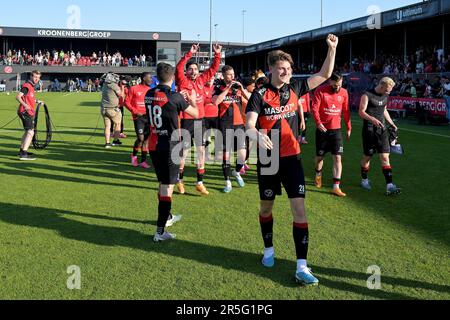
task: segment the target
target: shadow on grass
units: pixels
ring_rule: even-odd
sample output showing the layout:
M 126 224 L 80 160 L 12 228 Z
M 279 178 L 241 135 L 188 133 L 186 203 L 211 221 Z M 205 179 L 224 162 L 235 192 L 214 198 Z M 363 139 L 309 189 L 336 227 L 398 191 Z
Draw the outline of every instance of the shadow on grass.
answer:
M 113 187 L 123 187 L 128 188 L 153 190 L 157 191 L 157 188 L 153 188 L 146 185 L 142 183 L 130 184 L 109 182 L 105 182 L 93 179 L 82 178 L 78 177 L 59 175 L 57 173 L 53 174 L 32 171 L 33 166 L 23 167 L 19 165 L 16 167 L 12 167 L 11 169 L 5 168 L 0 168 L 0 174 L 5 174 L 15 176 L 20 176 L 26 178 L 37 178 L 46 180 L 50 180 L 76 183 L 94 185 L 101 185 Z M 50 170 L 54 172 L 58 171 L 56 167 L 49 166 Z M 65 172 L 67 171 L 61 168 L 61 172 Z
M 133 230 L 107 226 L 93 225 L 82 222 L 71 220 L 67 217 L 73 216 L 115 221 L 136 222 L 90 214 L 85 214 L 61 210 L 34 207 L 4 203 L 0 203 L 0 220 L 8 224 L 56 231 L 62 237 L 101 246 L 114 247 L 122 247 L 172 256 L 209 265 L 217 266 L 229 270 L 233 270 L 250 274 L 273 281 L 284 287 L 295 288 L 292 271 L 293 262 L 283 259 L 279 259 L 275 268 L 271 270 L 264 269 L 260 264 L 261 255 L 227 248 L 179 240 L 161 244 L 154 244 L 150 235 Z M 377 299 L 412 299 L 407 295 L 379 290 L 375 291 L 367 289 L 365 285 L 368 275 L 361 273 L 317 266 L 313 270 L 320 276 L 325 277 L 322 281 L 322 286 L 342 291 L 358 294 Z M 384 283 L 413 288 L 419 288 L 441 292 L 450 292 L 450 286 L 440 285 L 405 279 L 389 277 L 383 277 Z M 361 280 L 361 286 L 342 281 L 332 280 L 327 277 L 343 277 Z
M 101 103 L 102 102 L 96 101 L 83 101 L 78 103 L 78 106 L 85 107 L 98 107 L 100 111 Z

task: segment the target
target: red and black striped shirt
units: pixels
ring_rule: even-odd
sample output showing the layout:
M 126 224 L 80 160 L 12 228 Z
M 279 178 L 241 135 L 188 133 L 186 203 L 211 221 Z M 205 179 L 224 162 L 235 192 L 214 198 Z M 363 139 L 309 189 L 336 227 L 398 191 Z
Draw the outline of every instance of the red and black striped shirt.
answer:
M 286 84 L 279 89 L 275 87 L 270 83 L 266 84 L 253 93 L 247 106 L 246 113 L 253 112 L 258 114 L 257 130 L 265 130 L 274 143 L 279 142 L 280 150 L 280 157 L 286 157 L 298 155 L 302 152 L 298 141 L 299 131 L 299 97 L 303 96 L 310 91 L 307 80 L 295 80 L 290 85 Z

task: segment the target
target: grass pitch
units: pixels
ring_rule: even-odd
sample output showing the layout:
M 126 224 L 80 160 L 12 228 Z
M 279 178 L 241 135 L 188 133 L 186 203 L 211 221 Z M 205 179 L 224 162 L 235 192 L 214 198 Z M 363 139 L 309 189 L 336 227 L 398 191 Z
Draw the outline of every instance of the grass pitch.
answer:
M 260 264 L 263 246 L 258 221 L 258 192 L 255 173 L 251 172 L 246 178 L 247 186 L 228 195 L 220 194 L 223 184 L 220 165 L 208 166 L 205 182 L 212 194 L 208 197 L 200 197 L 194 192 L 195 172 L 192 166 L 186 175 L 188 195 L 175 197 L 173 211 L 184 215 L 183 221 L 171 230 L 179 236 L 177 241 L 155 245 L 151 240 L 156 228 L 157 198 L 158 185 L 153 172 L 132 168 L 129 163 L 134 133 L 130 117 L 126 114 L 126 127 L 128 136 L 123 147 L 104 151 L 101 129 L 91 138 L 99 116 L 99 94 L 38 94 L 38 98 L 46 101 L 57 131 L 48 150 L 36 152 L 39 161 L 31 163 L 19 163 L 17 156 L 22 131 L 18 119 L 0 132 L 0 299 L 315 299 L 450 299 L 450 214 L 448 177 L 450 170 L 450 133 L 447 127 L 422 127 L 410 122 L 400 122 L 402 143 L 407 153 L 403 156 L 392 155 L 395 182 L 404 189 L 401 196 L 389 199 L 384 195 L 385 185 L 378 159 L 374 160 L 370 175 L 374 188 L 372 192 L 360 190 L 361 122 L 355 117 L 353 139 L 347 143 L 344 161 L 343 190 L 348 193 L 347 199 L 339 199 L 329 194 L 330 188 L 318 190 L 313 186 L 314 168 L 314 128 L 310 128 L 309 139 L 311 144 L 303 149 L 303 158 L 308 184 L 307 207 L 311 236 L 309 263 L 321 283 L 319 288 L 301 289 L 294 283 L 294 275 L 296 266 L 290 210 L 286 196 L 279 198 L 274 209 L 277 264 L 273 270 L 266 270 Z M 16 104 L 13 95 L 0 94 L 0 125 L 15 117 Z M 67 290 L 68 266 L 79 265 L 81 272 L 81 290 Z M 381 270 L 381 290 L 367 289 L 367 267 L 377 265 Z M 324 170 L 324 183 L 332 187 L 331 158 L 327 158 Z

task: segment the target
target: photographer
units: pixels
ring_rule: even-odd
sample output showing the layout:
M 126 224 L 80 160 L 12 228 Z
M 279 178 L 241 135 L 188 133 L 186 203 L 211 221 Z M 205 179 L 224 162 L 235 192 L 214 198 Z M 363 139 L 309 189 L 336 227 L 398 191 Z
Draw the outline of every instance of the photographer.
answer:
M 104 82 L 102 88 L 102 92 L 101 113 L 103 117 L 105 125 L 105 142 L 106 140 L 105 148 L 109 149 L 114 146 L 118 146 L 122 144 L 119 139 L 120 135 L 122 119 L 122 114 L 119 108 L 119 99 L 123 99 L 124 97 L 123 89 L 119 88 L 120 77 L 115 74 L 109 73 L 105 75 Z M 112 124 L 114 128 L 114 139 L 112 145 L 110 142 L 111 134 L 110 132 Z
M 126 139 L 127 137 L 125 133 L 124 132 L 124 116 L 125 100 L 131 87 L 131 77 L 120 77 L 120 79 L 119 86 L 123 93 L 123 97 L 119 97 L 119 109 L 121 113 L 121 123 L 120 134 L 119 138 L 122 139 Z M 115 135 L 114 134 L 114 127 L 111 127 L 111 136 Z

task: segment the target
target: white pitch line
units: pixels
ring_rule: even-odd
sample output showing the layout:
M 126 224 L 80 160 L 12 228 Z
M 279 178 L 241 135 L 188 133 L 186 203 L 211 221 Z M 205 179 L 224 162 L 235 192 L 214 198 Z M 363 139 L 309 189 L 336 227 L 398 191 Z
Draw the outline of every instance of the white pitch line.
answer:
M 425 132 L 416 130 L 401 128 L 400 127 L 399 131 L 405 131 L 419 134 L 423 134 L 433 136 L 446 138 L 450 138 L 450 136 L 446 135 L 436 134 L 428 132 Z
M 96 129 L 93 128 L 91 129 L 69 129 L 65 130 L 51 131 L 55 133 L 73 132 L 92 132 Z M 12 133 L 20 131 L 21 130 L 0 130 L 0 132 L 5 133 Z M 99 131 L 98 129 L 97 131 Z
M 419 134 L 423 134 L 431 136 L 446 138 L 450 138 L 450 136 L 448 135 L 444 135 L 432 133 L 429 132 L 416 130 L 408 129 L 400 127 L 399 130 L 400 132 L 404 131 Z M 355 124 L 355 123 L 361 126 L 364 124 L 360 121 L 356 121 L 352 120 L 352 123 Z

